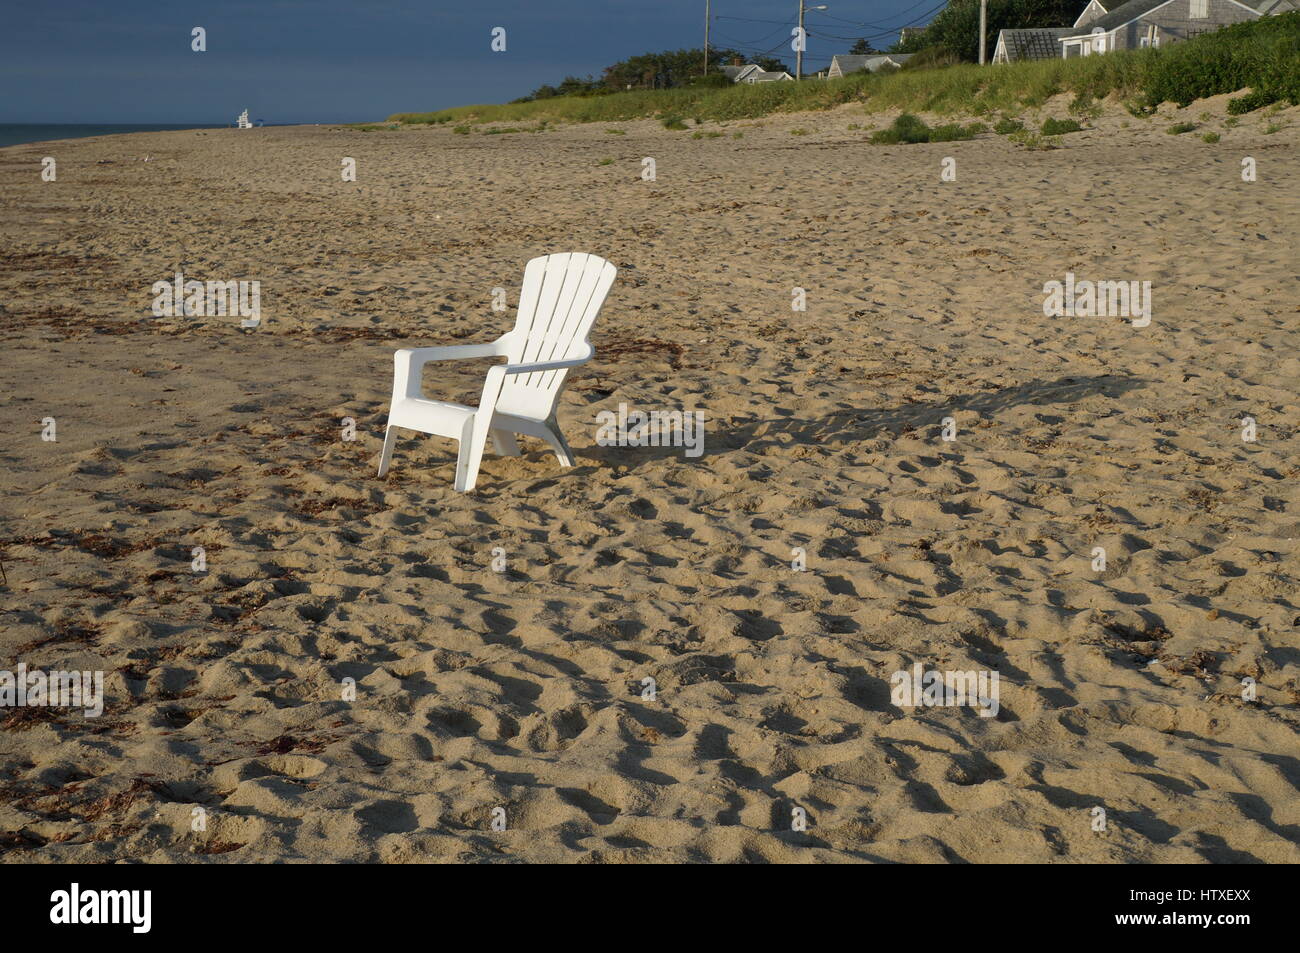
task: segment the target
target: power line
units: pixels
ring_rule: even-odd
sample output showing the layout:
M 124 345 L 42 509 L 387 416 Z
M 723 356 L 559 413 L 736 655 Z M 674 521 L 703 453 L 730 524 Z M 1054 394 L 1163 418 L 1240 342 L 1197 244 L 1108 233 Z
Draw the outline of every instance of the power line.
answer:
M 721 15 L 714 15 L 713 20 L 720 20 L 724 19 L 745 22 L 751 22 L 787 25 L 791 25 L 790 20 L 773 20 L 749 18 L 737 17 Z
M 810 13 L 816 12 L 816 15 L 839 21 L 843 23 L 855 26 L 861 26 L 882 29 L 886 28 L 887 23 L 873 23 L 862 21 L 853 21 L 820 11 L 810 11 Z M 915 9 L 922 6 L 930 0 L 919 0 L 911 6 L 893 15 L 896 17 L 901 17 Z
M 772 36 L 782 32 L 786 27 L 784 26 L 776 29 L 768 34 L 753 41 L 742 41 L 732 38 L 730 42 L 744 42 L 748 45 L 756 46 L 761 45 L 770 40 Z

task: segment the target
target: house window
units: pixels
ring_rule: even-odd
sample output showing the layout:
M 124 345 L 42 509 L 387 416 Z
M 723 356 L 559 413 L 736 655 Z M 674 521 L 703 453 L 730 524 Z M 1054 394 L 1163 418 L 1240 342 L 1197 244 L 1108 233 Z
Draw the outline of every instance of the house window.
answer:
M 1190 0 L 1190 18 L 1195 19 L 1202 19 L 1208 17 L 1208 0 Z

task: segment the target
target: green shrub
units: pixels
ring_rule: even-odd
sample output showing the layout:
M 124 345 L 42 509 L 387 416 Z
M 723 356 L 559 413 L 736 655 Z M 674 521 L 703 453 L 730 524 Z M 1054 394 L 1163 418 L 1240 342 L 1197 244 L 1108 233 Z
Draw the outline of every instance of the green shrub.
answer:
M 1221 137 L 1218 133 L 1210 132 L 1205 132 L 1202 137 L 1203 141 L 1210 144 L 1218 143 Z
M 469 135 L 471 132 L 471 127 L 468 125 L 462 125 L 454 127 L 453 132 L 460 135 Z
M 1167 134 L 1176 135 L 1194 131 L 1197 127 L 1196 123 L 1188 122 L 1181 122 L 1168 127 L 1166 131 Z
M 1228 101 L 1228 112 L 1233 115 L 1239 115 L 1254 111 L 1269 105 L 1276 101 L 1277 97 L 1271 94 L 1261 91 L 1252 91 L 1252 92 Z
M 993 127 L 993 131 L 999 135 L 1007 135 L 1024 129 L 1024 124 L 1022 121 L 1008 117 L 1004 115 Z
M 909 70 L 942 68 L 961 64 L 962 60 L 960 56 L 941 46 L 933 46 L 914 53 L 902 66 L 901 70 Z
M 1050 117 L 1042 123 L 1041 132 L 1048 136 L 1059 135 L 1079 131 L 1083 128 L 1078 121 L 1071 119 L 1060 120 Z
M 1196 99 L 1235 91 L 1247 87 L 1253 91 L 1246 99 L 1257 103 L 1254 108 L 1285 98 L 1293 104 L 1300 103 L 1300 13 L 1293 12 L 1232 25 L 1159 50 L 1159 56 L 1153 59 L 1146 87 L 1146 102 L 1153 105 L 1169 100 L 1183 106 Z
M 732 85 L 732 80 L 724 74 L 720 72 L 714 72 L 706 75 L 694 76 L 687 81 L 687 85 L 691 87 L 718 88 L 725 88 Z
M 931 130 L 924 121 L 909 113 L 902 113 L 890 127 L 872 134 L 870 141 L 875 144 L 921 143 L 930 141 Z
M 972 139 L 976 135 L 986 130 L 984 124 L 974 123 L 964 127 L 959 124 L 947 124 L 931 128 L 919 118 L 909 113 L 904 113 L 898 117 L 890 127 L 872 134 L 869 140 L 875 144 L 889 144 L 956 141 Z
M 980 133 L 986 131 L 987 127 L 980 123 L 973 123 L 965 127 L 955 124 L 947 124 L 932 128 L 929 141 L 934 142 L 946 142 L 972 139 Z
M 1101 106 L 1096 103 L 1089 94 L 1079 92 L 1069 106 L 1068 111 L 1072 114 L 1086 119 L 1095 120 L 1102 114 Z
M 662 119 L 662 125 L 666 128 L 672 130 L 684 130 L 688 128 L 683 119 L 677 116 L 669 116 Z

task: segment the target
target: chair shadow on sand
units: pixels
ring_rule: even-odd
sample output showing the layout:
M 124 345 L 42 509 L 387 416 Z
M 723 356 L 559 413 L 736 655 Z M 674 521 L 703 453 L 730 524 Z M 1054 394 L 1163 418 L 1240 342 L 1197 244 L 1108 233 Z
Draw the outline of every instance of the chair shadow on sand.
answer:
M 792 415 L 767 418 L 738 418 L 720 425 L 709 417 L 706 407 L 704 453 L 700 461 L 719 451 L 756 450 L 779 444 L 814 445 L 842 444 L 890 435 L 896 436 L 925 427 L 939 427 L 944 416 L 957 416 L 959 426 L 972 423 L 959 415 L 975 413 L 982 419 L 1013 407 L 1025 405 L 1068 405 L 1096 395 L 1117 399 L 1148 384 L 1146 380 L 1114 373 L 1087 377 L 1071 376 L 1049 380 L 1036 380 L 999 389 L 889 407 L 843 410 L 815 419 L 800 419 Z M 576 456 L 603 463 L 635 467 L 661 458 L 683 455 L 681 446 L 618 447 L 592 444 L 577 451 Z

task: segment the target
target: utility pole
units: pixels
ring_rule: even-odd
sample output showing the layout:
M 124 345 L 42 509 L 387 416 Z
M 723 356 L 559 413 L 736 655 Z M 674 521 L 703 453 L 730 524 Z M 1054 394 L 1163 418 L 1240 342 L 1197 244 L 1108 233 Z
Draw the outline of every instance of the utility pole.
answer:
M 983 66 L 986 62 L 986 33 L 987 11 L 987 0 L 980 0 L 979 32 L 980 36 L 979 47 L 979 64 Z
M 802 68 L 803 48 L 806 44 L 806 35 L 804 28 L 805 0 L 799 0 L 798 33 L 799 46 L 796 50 L 796 80 L 802 80 Z M 824 3 L 807 9 L 818 11 L 824 11 L 829 8 Z
M 796 80 L 801 80 L 802 76 L 802 68 L 803 46 L 806 45 L 804 29 L 804 13 L 805 11 L 804 0 L 799 0 L 798 33 L 799 46 L 796 52 Z
M 710 19 L 710 0 L 706 0 L 706 14 L 704 38 L 704 75 L 707 75 L 709 63 L 709 43 Z

